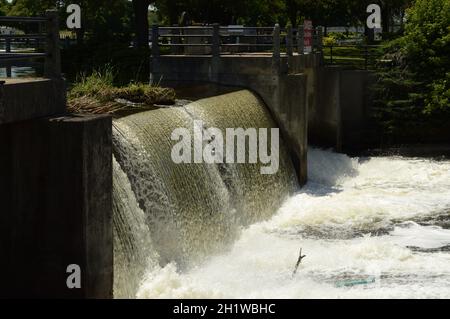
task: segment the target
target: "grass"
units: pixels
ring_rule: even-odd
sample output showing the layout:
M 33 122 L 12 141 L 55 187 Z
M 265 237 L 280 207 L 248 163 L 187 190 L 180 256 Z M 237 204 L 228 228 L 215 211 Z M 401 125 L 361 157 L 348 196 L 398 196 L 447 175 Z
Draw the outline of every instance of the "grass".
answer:
M 115 76 L 114 71 L 110 66 L 103 69 L 94 71 L 88 76 L 81 74 L 68 93 L 68 107 L 70 112 L 77 113 L 106 114 L 104 113 L 113 114 L 122 111 L 131 110 L 148 109 L 153 107 L 158 104 L 167 105 L 174 104 L 176 96 L 174 90 L 169 88 L 163 88 L 158 86 L 141 83 L 130 83 L 127 85 L 118 87 L 114 85 L 114 80 Z

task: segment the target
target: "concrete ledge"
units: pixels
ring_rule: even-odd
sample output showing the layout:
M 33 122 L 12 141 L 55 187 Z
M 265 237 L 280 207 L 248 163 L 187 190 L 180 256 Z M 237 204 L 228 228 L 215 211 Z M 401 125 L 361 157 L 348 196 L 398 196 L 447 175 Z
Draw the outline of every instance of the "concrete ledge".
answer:
M 0 87 L 0 124 L 9 123 L 32 119 L 41 117 L 52 116 L 58 114 L 64 114 L 66 111 L 66 85 L 64 79 L 46 79 L 42 78 L 24 79 L 3 79 L 4 83 Z
M 107 116 L 92 116 L 72 117 L 48 118 L 0 125 L 0 141 L 2 148 L 0 159 L 0 200 L 2 207 L 0 214 L 0 249 L 2 256 L 0 263 L 0 297 L 112 298 L 113 269 L 112 210 L 111 204 L 112 174 L 111 118 Z M 66 283 L 67 276 L 66 269 L 69 264 L 78 264 L 81 268 L 81 289 L 68 289 Z

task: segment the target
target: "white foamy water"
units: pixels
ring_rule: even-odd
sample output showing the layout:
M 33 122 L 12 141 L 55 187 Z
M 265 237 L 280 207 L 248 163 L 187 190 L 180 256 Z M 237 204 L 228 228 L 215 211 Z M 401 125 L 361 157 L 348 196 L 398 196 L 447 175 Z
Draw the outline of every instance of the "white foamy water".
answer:
M 450 219 L 450 161 L 440 161 L 386 157 L 356 159 L 326 151 L 310 149 L 308 161 L 310 182 L 299 193 L 287 200 L 271 219 L 244 229 L 232 248 L 220 255 L 212 256 L 202 264 L 189 270 L 181 271 L 173 263 L 161 268 L 150 269 L 137 294 L 138 298 L 450 298 L 450 231 L 448 227 Z M 338 287 L 341 282 L 374 277 L 376 282 L 350 287 Z M 294 277 L 292 275 L 300 247 L 306 256 Z

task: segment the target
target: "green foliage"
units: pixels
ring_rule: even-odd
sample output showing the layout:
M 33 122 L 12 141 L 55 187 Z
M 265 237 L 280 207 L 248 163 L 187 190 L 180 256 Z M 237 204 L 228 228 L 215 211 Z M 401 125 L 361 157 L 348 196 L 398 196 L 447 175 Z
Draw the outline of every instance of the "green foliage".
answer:
M 45 14 L 45 10 L 52 8 L 58 8 L 61 6 L 60 1 L 54 0 L 13 0 L 9 8 L 8 15 L 15 16 L 41 16 Z
M 111 43 L 86 43 L 82 45 L 71 47 L 67 49 L 63 49 L 61 53 L 62 57 L 62 68 L 67 79 L 72 82 L 77 80 L 77 75 L 81 73 L 90 74 L 99 69 L 103 69 L 108 66 L 113 67 L 115 76 L 114 81 L 116 85 L 124 85 L 128 83 L 132 80 L 138 82 L 148 82 L 150 71 L 150 53 L 149 49 L 140 49 L 130 48 L 128 43 L 119 43 L 113 42 Z
M 0 15 L 4 16 L 7 15 L 10 9 L 11 5 L 7 0 L 0 0 Z
M 198 23 L 245 24 L 252 25 L 272 25 L 277 22 L 279 17 L 283 16 L 284 1 L 280 0 L 248 0 L 244 1 L 224 0 L 162 0 L 160 1 L 155 1 L 162 21 L 168 24 L 178 24 L 182 13 L 186 11 L 191 21 Z
M 335 38 L 331 36 L 327 36 L 329 37 L 323 37 L 323 46 L 333 46 L 337 44 L 337 42 Z
M 69 4 L 79 4 L 82 11 L 82 28 L 77 34 L 82 37 L 87 36 L 90 41 L 96 43 L 101 42 L 130 40 L 131 36 L 133 18 L 131 2 L 127 0 L 15 0 L 9 5 L 0 6 L 0 9 L 5 8 L 5 14 L 13 16 L 40 16 L 44 15 L 47 9 L 57 9 L 60 14 L 60 19 L 61 29 L 65 28 L 66 19 L 68 15 L 65 10 Z
M 374 87 L 374 95 L 377 118 L 383 130 L 386 135 L 395 137 L 413 135 L 419 131 L 423 131 L 433 127 L 450 125 L 450 9 L 450 0 L 416 0 L 413 6 L 407 12 L 408 19 L 405 28 L 405 36 L 388 43 L 384 49 L 385 54 L 384 61 L 392 61 L 380 68 L 378 83 Z
M 65 0 L 71 3 L 79 3 L 82 9 L 82 21 L 84 30 L 87 34 L 91 42 L 97 43 L 101 42 L 122 41 L 131 39 L 133 14 L 131 2 L 127 0 Z
M 113 87 L 114 79 L 114 71 L 111 66 L 107 66 L 101 69 L 95 70 L 89 75 L 82 73 L 78 76 L 77 80 L 69 92 L 68 98 L 71 99 L 83 96 L 95 97 L 101 99 L 105 98 L 105 93 L 110 91 Z
M 450 91 L 449 73 L 450 67 L 450 1 L 446 0 L 418 0 L 412 9 L 408 11 L 409 20 L 406 26 L 404 41 L 406 57 L 408 62 L 408 66 L 416 75 L 418 79 L 425 83 L 425 89 L 424 94 L 425 98 L 424 111 L 431 114 L 437 111 L 446 111 L 450 113 L 449 95 Z
M 73 85 L 68 94 L 68 107 L 71 112 L 76 113 L 92 113 L 96 114 L 109 113 L 115 113 L 121 111 L 126 111 L 144 109 L 154 106 L 156 104 L 173 104 L 176 98 L 175 91 L 172 89 L 141 83 L 130 83 L 124 86 L 114 86 L 115 70 L 110 66 L 106 66 L 105 68 L 93 71 L 90 75 L 83 74 L 79 75 L 76 82 Z M 129 102 L 136 103 L 138 105 L 127 103 Z M 120 102 L 120 99 L 128 102 Z

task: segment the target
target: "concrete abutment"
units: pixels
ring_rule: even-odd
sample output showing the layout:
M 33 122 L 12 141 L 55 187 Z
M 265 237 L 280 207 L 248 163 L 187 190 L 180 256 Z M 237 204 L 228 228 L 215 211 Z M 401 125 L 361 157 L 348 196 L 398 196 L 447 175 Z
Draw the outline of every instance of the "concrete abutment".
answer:
M 112 146 L 111 135 L 112 125 L 110 116 L 71 116 L 65 114 L 65 86 L 63 80 L 42 79 L 28 82 L 21 80 L 16 86 L 11 82 L 3 85 L 1 103 L 3 120 L 0 124 L 0 201 L 2 205 L 0 212 L 0 249 L 2 256 L 0 263 L 0 297 L 79 298 L 111 298 L 113 285 L 112 208 Z M 67 268 L 72 263 L 81 267 L 81 288 L 69 289 L 66 283 L 68 277 Z

